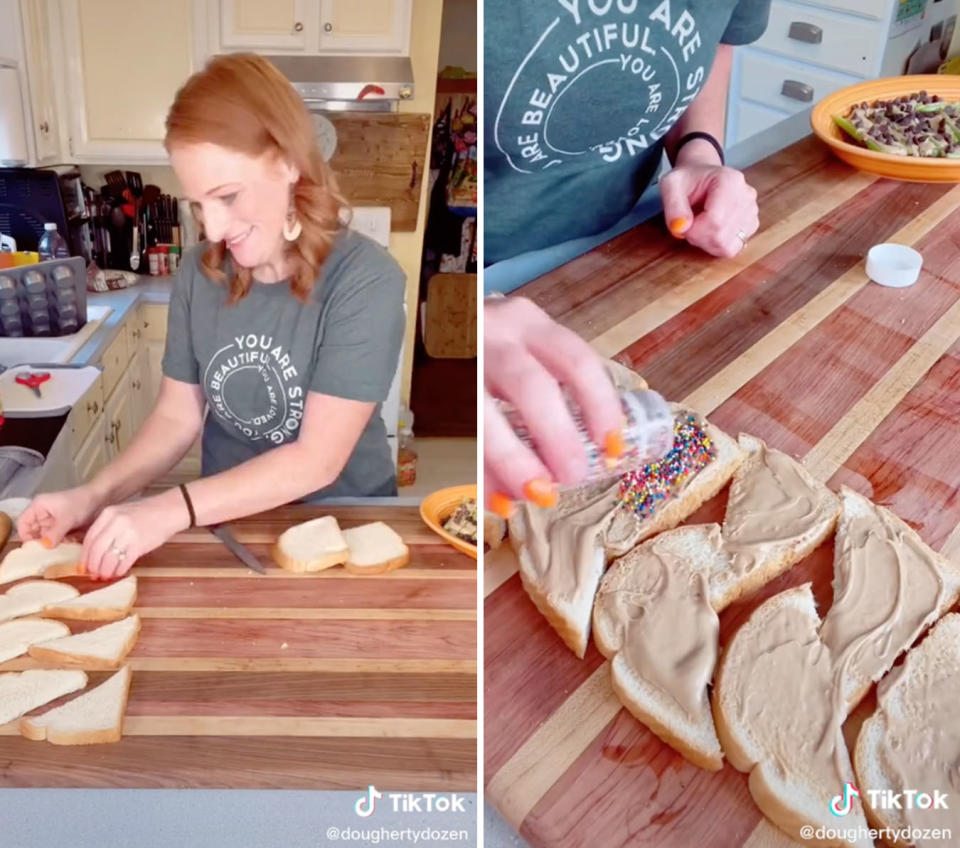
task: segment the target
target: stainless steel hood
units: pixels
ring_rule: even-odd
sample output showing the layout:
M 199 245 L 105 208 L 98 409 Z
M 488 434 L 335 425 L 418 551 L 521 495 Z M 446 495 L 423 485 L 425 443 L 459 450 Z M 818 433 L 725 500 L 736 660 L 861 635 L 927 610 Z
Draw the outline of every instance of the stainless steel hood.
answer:
M 411 99 L 414 93 L 413 69 L 409 57 L 359 56 L 308 56 L 272 55 L 266 57 L 288 78 L 311 110 L 350 111 L 392 111 L 399 101 Z

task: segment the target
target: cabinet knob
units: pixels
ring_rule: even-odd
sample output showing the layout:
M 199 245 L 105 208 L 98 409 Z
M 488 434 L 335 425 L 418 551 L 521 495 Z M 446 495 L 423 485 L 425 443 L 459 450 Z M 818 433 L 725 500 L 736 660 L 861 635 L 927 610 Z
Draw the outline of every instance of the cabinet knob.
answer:
M 40 128 L 41 132 L 45 134 L 49 132 L 49 126 L 48 122 L 45 121 L 40 124 Z
M 96 415 L 99 410 L 98 402 L 96 401 L 86 403 L 86 410 L 93 415 Z
M 302 32 L 303 30 L 303 23 L 299 21 L 295 23 L 294 28 L 293 28 L 295 32 Z
M 115 431 L 111 428 L 109 436 L 107 437 L 107 441 L 111 444 L 115 444 Z
M 803 102 L 812 102 L 814 98 L 814 88 L 808 84 L 794 80 L 784 80 L 781 90 L 781 94 L 786 97 Z
M 812 44 L 818 44 L 822 43 L 823 35 L 822 27 L 806 22 L 795 21 L 790 24 L 788 35 L 790 39 Z
M 333 28 L 332 24 L 328 22 L 328 23 L 324 24 L 324 31 L 330 33 L 328 32 L 332 32 Z

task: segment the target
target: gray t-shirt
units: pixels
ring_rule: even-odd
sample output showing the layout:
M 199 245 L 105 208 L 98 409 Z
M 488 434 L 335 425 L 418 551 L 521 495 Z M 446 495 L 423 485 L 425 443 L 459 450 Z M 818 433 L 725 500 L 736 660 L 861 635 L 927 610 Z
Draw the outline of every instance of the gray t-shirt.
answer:
M 208 405 L 202 440 L 202 474 L 208 477 L 297 438 L 308 391 L 378 404 L 346 465 L 336 482 L 303 498 L 310 501 L 332 497 L 396 495 L 395 471 L 380 410 L 396 371 L 405 323 L 403 305 L 405 274 L 385 250 L 365 236 L 342 229 L 318 276 L 309 303 L 304 304 L 291 293 L 289 282 L 254 283 L 248 295 L 235 305 L 227 305 L 228 288 L 204 276 L 199 263 L 206 244 L 187 252 L 176 279 L 170 305 L 163 374 L 179 381 L 201 385 Z

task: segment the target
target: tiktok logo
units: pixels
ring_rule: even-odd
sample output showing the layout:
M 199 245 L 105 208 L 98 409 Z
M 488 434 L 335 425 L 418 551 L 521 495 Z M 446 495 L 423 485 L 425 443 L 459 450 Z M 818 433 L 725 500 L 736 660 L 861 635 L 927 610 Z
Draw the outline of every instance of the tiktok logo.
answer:
M 374 812 L 376 800 L 382 798 L 383 794 L 372 785 L 368 785 L 366 795 L 360 797 L 355 803 L 355 811 L 358 816 L 366 818 L 372 816 Z
M 850 813 L 852 806 L 852 799 L 855 797 L 860 797 L 860 793 L 856 787 L 851 783 L 845 781 L 842 795 L 835 796 L 831 799 L 830 806 L 831 811 L 835 816 L 840 817 L 846 816 Z

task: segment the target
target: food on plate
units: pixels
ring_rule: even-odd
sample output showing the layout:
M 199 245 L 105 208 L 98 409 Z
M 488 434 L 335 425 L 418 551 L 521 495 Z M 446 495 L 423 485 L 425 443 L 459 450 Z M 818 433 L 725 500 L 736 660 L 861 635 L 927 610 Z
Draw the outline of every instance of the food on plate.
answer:
M 465 498 L 457 508 L 443 523 L 443 529 L 454 536 L 473 545 L 477 545 L 478 525 L 478 512 L 476 498 Z
M 953 103 L 942 100 L 939 96 L 922 91 L 892 99 L 854 104 L 845 116 L 835 115 L 834 120 L 838 127 L 857 143 L 873 151 L 896 155 L 932 158 L 960 158 L 960 102 Z

